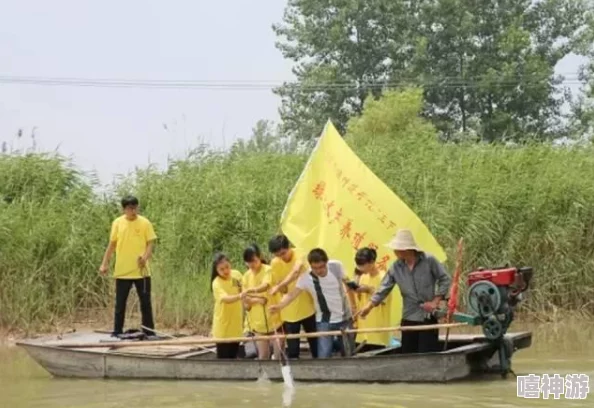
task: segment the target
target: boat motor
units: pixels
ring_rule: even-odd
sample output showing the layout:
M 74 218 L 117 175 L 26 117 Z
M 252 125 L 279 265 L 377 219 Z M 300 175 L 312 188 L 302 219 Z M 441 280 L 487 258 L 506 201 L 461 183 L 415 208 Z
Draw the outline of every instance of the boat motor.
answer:
M 523 294 L 527 289 L 533 274 L 532 267 L 515 268 L 506 266 L 501 268 L 485 269 L 481 268 L 470 273 L 467 279 L 468 287 L 466 295 L 467 314 L 456 312 L 452 316 L 454 321 L 467 323 L 471 325 L 482 326 L 483 333 L 488 341 L 496 345 L 499 351 L 501 373 L 504 378 L 511 370 L 511 355 L 513 351 L 513 346 L 510 341 L 505 339 L 505 335 L 514 317 L 515 308 L 523 298 Z

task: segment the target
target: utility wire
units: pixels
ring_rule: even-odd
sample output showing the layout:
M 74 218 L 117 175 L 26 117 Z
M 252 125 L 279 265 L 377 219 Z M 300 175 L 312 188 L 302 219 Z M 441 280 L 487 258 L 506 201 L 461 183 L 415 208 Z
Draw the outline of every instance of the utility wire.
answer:
M 524 75 L 513 78 L 500 79 L 485 76 L 464 78 L 447 76 L 429 79 L 428 78 L 400 77 L 396 80 L 384 81 L 380 80 L 367 82 L 352 81 L 311 83 L 267 80 L 155 80 L 121 79 L 60 78 L 40 77 L 0 76 L 0 84 L 12 84 L 46 86 L 62 86 L 116 88 L 146 88 L 169 89 L 235 90 L 269 90 L 285 85 L 290 89 L 294 90 L 315 92 L 337 90 L 381 89 L 412 85 L 417 85 L 429 88 L 478 88 L 488 86 L 507 88 L 521 87 L 526 88 L 540 87 L 548 84 L 552 85 L 556 84 L 579 85 L 584 83 L 577 73 L 567 73 L 565 78 L 555 79 L 541 75 Z

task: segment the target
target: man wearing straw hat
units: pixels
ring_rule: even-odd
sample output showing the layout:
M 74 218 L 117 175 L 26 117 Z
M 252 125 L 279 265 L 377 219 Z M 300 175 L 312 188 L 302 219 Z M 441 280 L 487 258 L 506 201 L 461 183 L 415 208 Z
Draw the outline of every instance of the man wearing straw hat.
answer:
M 380 304 L 388 295 L 396 284 L 399 288 L 403 299 L 403 314 L 401 325 L 406 326 L 437 324 L 437 319 L 433 313 L 438 307 L 440 301 L 444 300 L 449 290 L 451 279 L 444 267 L 436 258 L 418 248 L 411 231 L 402 228 L 386 246 L 394 251 L 397 259 L 389 268 L 378 289 L 372 297 L 369 303 L 360 310 L 359 315 L 363 318 L 369 313 L 372 308 Z M 402 353 L 421 353 L 437 351 L 439 330 L 437 329 L 421 331 L 403 331 L 401 340 L 402 346 Z

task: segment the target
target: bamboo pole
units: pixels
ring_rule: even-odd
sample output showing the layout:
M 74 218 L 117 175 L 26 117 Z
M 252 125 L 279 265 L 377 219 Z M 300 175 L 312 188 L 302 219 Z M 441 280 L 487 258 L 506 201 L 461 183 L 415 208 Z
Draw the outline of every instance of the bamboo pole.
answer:
M 448 300 L 446 320 L 446 323 L 451 323 L 452 313 L 454 312 L 451 307 L 453 304 L 457 309 L 458 291 L 460 276 L 462 270 L 463 254 L 463 237 L 461 237 L 458 242 L 457 249 L 457 256 L 456 263 L 450 295 L 450 299 Z M 450 330 L 448 327 L 446 334 L 443 351 L 446 351 L 447 349 L 449 338 Z
M 75 343 L 55 344 L 55 346 L 65 348 L 104 348 L 108 347 L 112 348 L 135 347 L 164 346 L 171 346 L 190 345 L 245 342 L 252 341 L 282 339 L 313 338 L 328 336 L 339 336 L 343 334 L 370 333 L 395 332 L 398 331 L 419 331 L 446 328 L 451 328 L 467 326 L 467 323 L 450 323 L 448 324 L 441 324 L 410 326 L 402 326 L 378 328 L 358 329 L 353 329 L 305 333 L 282 335 L 268 335 L 248 337 L 218 338 L 209 338 L 189 340 L 142 341 L 120 341 L 97 343 Z

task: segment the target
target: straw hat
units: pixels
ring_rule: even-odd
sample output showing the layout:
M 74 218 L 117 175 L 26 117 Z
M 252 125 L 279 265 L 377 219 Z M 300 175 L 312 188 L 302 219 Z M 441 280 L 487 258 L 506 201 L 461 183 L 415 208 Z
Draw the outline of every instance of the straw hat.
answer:
M 421 250 L 417 245 L 414 239 L 413 235 L 411 231 L 407 229 L 400 229 L 388 244 L 384 245 L 387 247 L 394 250 L 404 251 L 407 250 L 414 250 L 420 252 Z

